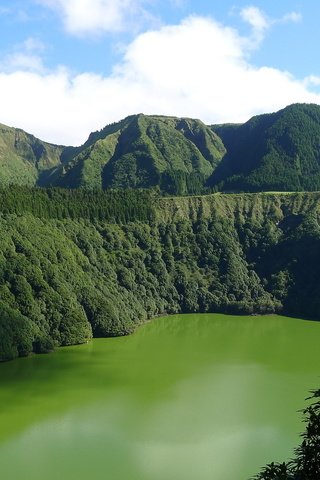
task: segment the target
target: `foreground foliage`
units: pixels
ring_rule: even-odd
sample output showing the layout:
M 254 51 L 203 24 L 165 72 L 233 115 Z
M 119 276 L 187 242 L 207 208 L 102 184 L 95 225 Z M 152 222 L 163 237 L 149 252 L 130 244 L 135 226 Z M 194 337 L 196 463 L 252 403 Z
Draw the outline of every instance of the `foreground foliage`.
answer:
M 302 442 L 296 450 L 293 460 L 286 463 L 272 463 L 266 466 L 259 474 L 254 477 L 255 480 L 316 480 L 320 478 L 320 401 L 317 401 L 303 410 L 304 421 L 306 422 L 306 428 L 302 436 Z M 320 390 L 313 393 L 313 398 L 320 398 Z

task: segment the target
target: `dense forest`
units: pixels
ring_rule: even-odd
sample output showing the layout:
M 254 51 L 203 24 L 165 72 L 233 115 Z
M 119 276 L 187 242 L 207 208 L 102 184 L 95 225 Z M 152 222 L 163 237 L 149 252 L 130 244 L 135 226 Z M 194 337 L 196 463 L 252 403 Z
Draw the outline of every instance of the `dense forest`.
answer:
M 22 130 L 0 125 L 0 186 L 18 185 L 47 187 L 80 188 L 95 190 L 156 188 L 164 195 L 194 195 L 212 193 L 218 191 L 231 192 L 288 191 L 320 191 L 320 105 L 296 104 L 271 114 L 257 115 L 242 125 L 230 124 L 208 126 L 199 120 L 164 116 L 133 115 L 90 134 L 87 141 L 79 147 L 56 146 L 40 140 Z
M 256 116 L 241 126 L 231 124 L 206 126 L 199 120 L 173 117 L 134 115 L 91 134 L 81 147 L 52 146 L 19 129 L 0 125 L 0 362 L 35 353 L 51 352 L 56 346 L 83 343 L 93 337 L 127 335 L 143 322 L 158 315 L 194 312 L 219 312 L 239 314 L 259 314 L 278 313 L 320 320 L 320 194 L 315 191 L 320 189 L 320 107 L 315 105 L 292 105 L 276 113 Z M 293 460 L 287 463 L 268 465 L 256 476 L 257 480 L 312 480 L 320 477 L 319 447 L 320 429 L 320 403 L 316 402 L 303 410 L 307 427 Z
M 210 195 L 202 197 L 168 198 L 158 197 L 155 192 L 138 191 L 93 193 L 82 190 L 28 189 L 17 187 L 0 192 L 0 299 L 0 345 L 1 359 L 6 360 L 33 352 L 46 352 L 57 346 L 84 342 L 92 336 L 111 336 L 129 334 L 136 325 L 158 315 L 182 312 L 225 312 L 246 314 L 279 312 L 319 319 L 320 266 L 317 260 L 320 242 L 319 210 L 320 199 L 317 193 L 277 194 Z M 100 215 L 104 207 L 108 213 Z
M 175 195 L 201 193 L 204 189 L 204 185 L 225 153 L 225 149 L 221 140 L 211 128 L 198 120 L 171 117 L 151 116 L 140 114 L 130 116 L 97 132 L 91 133 L 87 141 L 81 147 L 65 147 L 48 144 L 21 130 L 0 125 L 0 186 L 16 185 L 35 186 L 51 186 L 69 188 L 82 188 L 99 190 L 109 188 L 145 188 L 158 187 L 162 192 Z
M 227 152 L 223 159 L 213 173 L 208 183 L 220 190 L 227 191 L 313 191 L 320 190 L 320 105 L 295 104 L 275 113 L 255 116 L 243 125 L 221 125 L 212 127 L 222 140 Z

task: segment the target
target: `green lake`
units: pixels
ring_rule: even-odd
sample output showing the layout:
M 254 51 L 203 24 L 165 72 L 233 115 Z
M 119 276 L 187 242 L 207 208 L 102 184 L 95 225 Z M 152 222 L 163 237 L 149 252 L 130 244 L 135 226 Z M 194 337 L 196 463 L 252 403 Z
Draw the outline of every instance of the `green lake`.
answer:
M 238 317 L 216 314 L 204 315 L 181 315 L 159 318 L 141 327 L 130 337 L 95 340 L 86 345 L 58 349 L 55 353 L 22 359 L 0 365 L 0 476 L 6 480 L 88 480 L 246 480 L 268 461 L 288 459 L 298 442 L 303 426 L 298 410 L 305 406 L 305 398 L 311 389 L 320 387 L 320 323 L 277 316 L 253 317 Z

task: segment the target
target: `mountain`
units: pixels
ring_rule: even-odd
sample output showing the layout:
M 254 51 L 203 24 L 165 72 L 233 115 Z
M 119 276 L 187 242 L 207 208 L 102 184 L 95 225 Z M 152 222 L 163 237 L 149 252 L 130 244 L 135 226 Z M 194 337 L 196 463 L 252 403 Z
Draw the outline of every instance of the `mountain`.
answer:
M 0 124 L 0 186 L 12 184 L 19 185 L 27 185 L 44 184 L 49 181 L 49 172 L 60 164 L 60 157 L 65 147 L 50 144 L 42 141 L 27 133 L 20 129 L 13 128 Z
M 320 106 L 309 104 L 295 104 L 275 113 L 255 116 L 243 125 L 220 125 L 212 126 L 213 131 L 221 138 L 227 151 L 227 153 L 209 180 L 208 185 L 227 191 L 304 191 L 320 190 Z
M 78 147 L 63 147 L 44 142 L 21 130 L 0 125 L 0 185 L 12 184 L 94 189 L 157 188 L 164 194 L 171 195 L 199 194 L 214 191 L 307 191 L 320 190 L 320 105 L 296 104 L 274 113 L 255 116 L 244 124 L 230 124 L 207 126 L 199 120 L 160 116 L 133 115 L 91 134 L 85 143 Z
M 89 189 L 114 188 L 148 188 L 157 186 L 166 193 L 175 194 L 195 193 L 201 191 L 206 180 L 212 173 L 225 153 L 225 149 L 219 137 L 208 127 L 198 120 L 170 117 L 139 115 L 130 116 L 119 122 L 107 126 L 100 131 L 91 133 L 87 141 L 81 147 L 66 147 L 53 145 L 40 140 L 22 130 L 0 125 L 0 185 L 14 184 L 19 185 L 57 186 L 69 188 L 85 187 Z
M 98 132 L 92 133 L 86 143 L 80 148 L 69 148 L 63 152 L 61 165 L 55 170 L 52 185 L 73 188 L 77 187 L 98 188 L 147 188 L 159 186 L 162 191 L 173 194 L 195 193 L 201 189 L 206 180 L 212 173 L 225 153 L 225 149 L 219 137 L 208 127 L 198 120 L 171 117 L 155 116 L 147 116 L 140 114 L 128 117 L 118 123 L 110 125 Z

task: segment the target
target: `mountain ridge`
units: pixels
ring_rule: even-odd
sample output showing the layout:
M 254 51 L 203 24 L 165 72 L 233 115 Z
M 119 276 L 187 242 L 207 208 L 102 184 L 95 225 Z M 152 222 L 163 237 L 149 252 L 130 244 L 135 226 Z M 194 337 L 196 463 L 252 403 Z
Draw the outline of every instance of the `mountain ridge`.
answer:
M 113 188 L 156 188 L 166 195 L 182 195 L 210 193 L 216 191 L 309 191 L 320 190 L 320 106 L 312 104 L 293 104 L 277 112 L 255 116 L 243 124 L 206 125 L 200 120 L 170 116 L 135 114 L 125 118 L 89 135 L 83 145 L 76 147 L 54 145 L 40 140 L 22 130 L 0 125 L 0 185 L 16 184 L 29 186 L 100 189 Z
M 56 145 L 46 142 L 40 140 L 31 134 L 27 133 L 23 129 L 9 127 L 0 123 L 0 185 L 6 185 L 11 184 L 32 186 L 44 175 L 47 170 L 55 166 L 59 163 L 61 154 L 64 148 L 63 146 Z
M 254 116 L 248 122 L 238 125 L 230 125 L 212 126 L 213 130 L 220 136 L 228 152 L 208 182 L 213 186 L 217 186 L 221 189 L 226 190 L 260 191 L 267 190 L 283 191 L 304 190 L 310 191 L 320 190 L 320 106 L 312 104 L 293 104 L 273 113 Z

